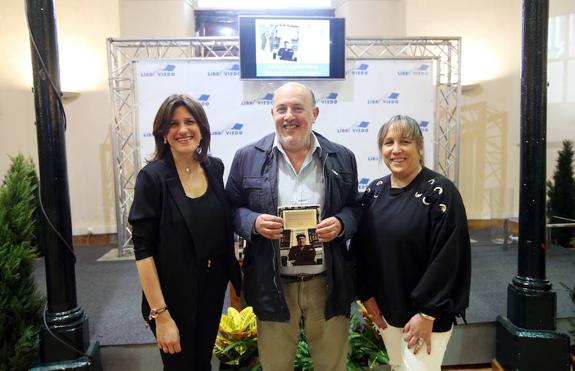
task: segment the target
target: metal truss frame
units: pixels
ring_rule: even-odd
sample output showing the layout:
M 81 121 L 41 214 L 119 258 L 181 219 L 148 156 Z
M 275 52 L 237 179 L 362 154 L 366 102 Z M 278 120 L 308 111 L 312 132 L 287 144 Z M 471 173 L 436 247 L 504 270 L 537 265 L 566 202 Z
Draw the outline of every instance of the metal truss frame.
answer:
M 137 134 L 133 62 L 140 60 L 185 59 L 204 59 L 235 60 L 239 54 L 238 38 L 202 37 L 196 38 L 146 39 L 114 39 L 110 37 L 107 41 L 108 55 L 109 87 L 113 112 L 112 135 L 118 246 L 120 256 L 134 254 L 128 218 L 129 209 L 132 202 L 137 171 L 139 167 L 139 143 Z M 346 57 L 351 60 L 368 59 L 426 59 L 431 58 L 436 60 L 437 83 L 435 163 L 439 172 L 457 182 L 459 170 L 458 157 L 460 134 L 461 60 L 461 39 L 452 37 L 429 38 L 428 37 L 387 39 L 347 38 L 346 43 Z

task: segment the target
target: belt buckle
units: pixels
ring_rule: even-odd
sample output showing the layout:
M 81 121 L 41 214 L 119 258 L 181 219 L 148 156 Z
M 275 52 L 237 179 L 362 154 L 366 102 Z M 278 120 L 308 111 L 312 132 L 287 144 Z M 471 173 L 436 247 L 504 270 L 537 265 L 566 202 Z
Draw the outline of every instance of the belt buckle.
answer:
M 288 282 L 286 283 L 296 283 L 296 282 L 300 283 L 308 280 L 314 277 L 316 275 L 310 274 L 303 274 L 299 273 L 301 274 L 291 275 L 282 275 L 282 278 Z

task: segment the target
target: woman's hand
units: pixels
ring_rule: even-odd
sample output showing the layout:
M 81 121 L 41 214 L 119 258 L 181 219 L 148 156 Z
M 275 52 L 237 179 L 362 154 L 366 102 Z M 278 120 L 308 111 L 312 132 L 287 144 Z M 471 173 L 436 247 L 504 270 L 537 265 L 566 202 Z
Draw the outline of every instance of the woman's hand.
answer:
M 170 316 L 167 310 L 157 315 L 156 320 L 156 336 L 158 348 L 165 353 L 173 354 L 181 351 L 179 331 L 175 322 Z
M 417 313 L 407 323 L 401 331 L 404 335 L 404 339 L 408 344 L 409 349 L 413 348 L 413 353 L 416 354 L 424 344 L 426 345 L 427 353 L 431 355 L 431 337 L 433 326 L 433 320 L 424 318 Z
M 367 311 L 370 318 L 379 328 L 383 329 L 387 328 L 387 324 L 381 311 L 374 297 L 372 297 L 362 303 Z

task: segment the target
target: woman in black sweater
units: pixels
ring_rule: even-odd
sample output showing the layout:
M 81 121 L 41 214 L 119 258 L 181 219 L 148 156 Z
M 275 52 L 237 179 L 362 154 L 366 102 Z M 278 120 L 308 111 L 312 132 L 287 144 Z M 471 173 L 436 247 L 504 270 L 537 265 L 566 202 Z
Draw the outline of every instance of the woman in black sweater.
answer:
M 423 136 L 417 122 L 408 116 L 394 116 L 379 130 L 378 143 L 382 157 L 391 174 L 371 182 L 363 196 L 364 215 L 360 228 L 352 243 L 352 247 L 358 255 L 358 288 L 360 296 L 370 316 L 379 328 L 384 341 L 394 370 L 435 370 L 439 371 L 455 317 L 463 315 L 469 299 L 470 277 L 470 243 L 465 209 L 460 195 L 454 184 L 446 178 L 424 166 L 423 155 Z
M 218 329 L 227 283 L 231 280 L 238 293 L 241 279 L 239 266 L 234 254 L 233 235 L 229 209 L 223 186 L 223 162 L 207 155 L 210 142 L 210 128 L 205 112 L 199 103 L 184 95 L 172 95 L 163 102 L 155 117 L 153 128 L 156 149 L 154 159 L 139 171 L 135 186 L 134 199 L 129 215 L 137 267 L 143 291 L 142 313 L 155 335 L 161 354 L 165 370 L 210 370 L 212 351 Z

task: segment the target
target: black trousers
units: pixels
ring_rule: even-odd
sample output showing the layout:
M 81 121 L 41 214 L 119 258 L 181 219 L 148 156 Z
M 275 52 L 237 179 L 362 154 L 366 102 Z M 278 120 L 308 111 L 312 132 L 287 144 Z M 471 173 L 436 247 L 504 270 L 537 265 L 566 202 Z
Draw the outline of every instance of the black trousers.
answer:
M 180 344 L 182 349 L 180 353 L 171 354 L 160 351 L 165 371 L 211 371 L 211 362 L 213 349 L 219 326 L 228 279 L 220 259 L 211 262 L 211 267 L 199 270 L 198 277 L 196 309 L 196 318 L 185 319 L 185 323 L 193 323 L 195 327 L 182 326 L 176 321 L 180 335 Z M 150 327 L 155 336 L 155 322 L 150 320 Z

